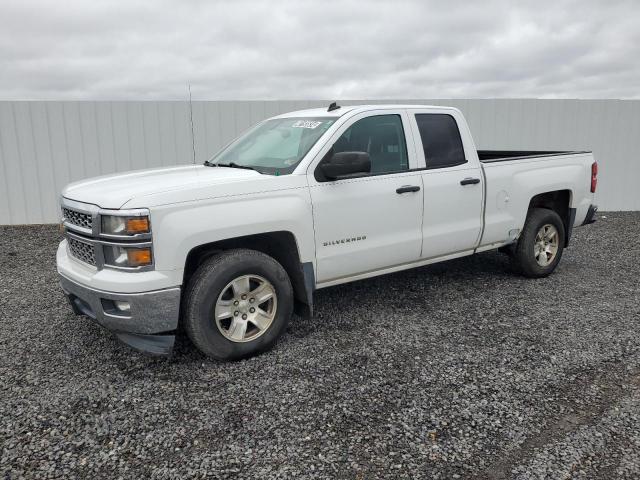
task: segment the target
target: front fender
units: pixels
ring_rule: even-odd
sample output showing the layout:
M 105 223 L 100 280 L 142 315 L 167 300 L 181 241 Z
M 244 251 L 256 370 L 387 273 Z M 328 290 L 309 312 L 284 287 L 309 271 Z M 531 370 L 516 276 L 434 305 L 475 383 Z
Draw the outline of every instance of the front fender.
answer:
M 292 233 L 295 237 L 301 262 L 315 262 L 315 242 L 313 232 L 311 201 L 306 187 L 284 190 L 225 197 L 158 207 L 151 210 L 151 218 L 154 235 L 154 251 L 157 270 L 172 270 L 184 268 L 189 252 L 194 248 L 204 244 L 249 235 L 278 231 L 287 231 Z

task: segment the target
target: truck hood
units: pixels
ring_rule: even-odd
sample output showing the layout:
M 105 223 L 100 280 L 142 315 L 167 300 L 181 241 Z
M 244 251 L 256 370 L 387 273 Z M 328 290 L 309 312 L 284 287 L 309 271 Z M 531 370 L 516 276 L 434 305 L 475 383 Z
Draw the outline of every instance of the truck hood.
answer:
M 69 199 L 96 205 L 102 208 L 113 209 L 118 209 L 133 199 L 179 190 L 196 190 L 204 185 L 212 186 L 246 181 L 262 177 L 259 173 L 251 170 L 221 167 L 208 167 L 200 165 L 181 166 L 141 170 L 92 178 L 70 184 L 63 190 L 62 196 Z

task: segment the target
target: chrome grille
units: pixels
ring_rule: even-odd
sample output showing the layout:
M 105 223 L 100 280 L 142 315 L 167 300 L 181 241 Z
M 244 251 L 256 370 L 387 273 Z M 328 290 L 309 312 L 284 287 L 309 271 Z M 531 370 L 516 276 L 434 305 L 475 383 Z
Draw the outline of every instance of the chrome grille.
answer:
M 85 213 L 63 207 L 63 214 L 65 221 L 73 225 L 90 230 L 92 229 L 92 215 L 89 213 Z
M 72 237 L 67 237 L 68 242 L 71 255 L 81 261 L 91 265 L 95 266 L 96 264 L 95 250 L 93 245 L 89 243 L 83 242 Z

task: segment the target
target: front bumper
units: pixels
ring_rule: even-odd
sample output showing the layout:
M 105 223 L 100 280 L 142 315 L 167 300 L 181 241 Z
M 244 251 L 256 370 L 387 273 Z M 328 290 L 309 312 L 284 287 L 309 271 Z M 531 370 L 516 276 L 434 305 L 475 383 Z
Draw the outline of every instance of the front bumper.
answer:
M 59 274 L 60 282 L 63 290 L 76 314 L 88 316 L 107 329 L 113 331 L 120 340 L 132 347 L 143 352 L 158 355 L 169 355 L 172 351 L 176 335 L 170 333 L 178 328 L 180 301 L 180 288 L 178 287 L 139 293 L 116 293 L 99 290 L 87 287 Z M 116 302 L 128 302 L 130 309 L 126 312 L 117 308 Z

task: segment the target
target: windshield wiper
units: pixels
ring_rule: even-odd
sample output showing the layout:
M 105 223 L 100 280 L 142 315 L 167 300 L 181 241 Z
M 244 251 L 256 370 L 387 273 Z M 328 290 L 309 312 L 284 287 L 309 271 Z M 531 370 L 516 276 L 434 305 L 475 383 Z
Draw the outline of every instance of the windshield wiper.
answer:
M 223 167 L 243 169 L 252 170 L 262 174 L 262 172 L 256 168 L 249 166 L 241 165 L 234 162 L 224 163 L 215 163 L 208 160 L 203 163 L 204 166 L 213 167 Z
M 260 173 L 257 169 L 251 166 L 241 165 L 234 162 L 230 162 L 228 163 L 220 163 L 210 164 L 213 166 L 224 167 L 235 168 L 252 170 L 256 171 Z

